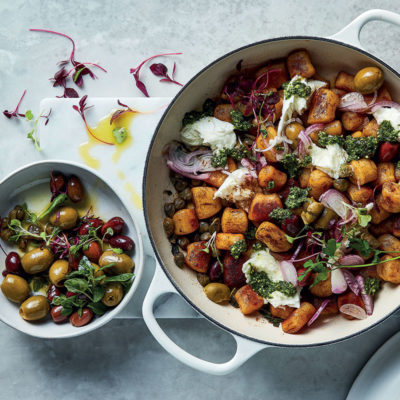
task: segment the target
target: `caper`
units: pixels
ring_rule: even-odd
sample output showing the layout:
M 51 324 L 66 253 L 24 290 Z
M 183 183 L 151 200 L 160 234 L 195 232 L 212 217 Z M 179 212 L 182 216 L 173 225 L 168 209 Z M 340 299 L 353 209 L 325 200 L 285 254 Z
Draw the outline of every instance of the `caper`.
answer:
M 167 236 L 171 236 L 173 234 L 174 230 L 174 222 L 171 218 L 166 217 L 163 221 L 163 226 L 164 230 L 167 235 Z
M 210 283 L 210 279 L 208 275 L 206 274 L 201 273 L 197 273 L 196 276 L 198 281 L 201 285 L 201 286 L 205 287 L 206 286 Z
M 183 190 L 179 195 L 183 200 L 188 201 L 192 199 L 192 193 L 190 188 L 187 188 Z
M 221 228 L 221 222 L 220 218 L 214 218 L 211 223 L 209 227 L 209 231 L 212 235 L 215 232 L 219 232 Z
M 9 300 L 18 303 L 22 302 L 29 296 L 30 290 L 29 286 L 26 280 L 19 276 L 12 274 L 7 274 L 3 281 L 1 285 L 1 289 L 5 297 Z
M 11 220 L 16 219 L 17 211 L 14 209 L 10 211 L 8 215 L 8 218 Z
M 20 316 L 25 320 L 30 321 L 34 321 L 42 319 L 48 315 L 50 311 L 49 303 L 46 297 L 40 295 L 36 296 L 33 296 L 24 301 L 21 305 L 19 311 Z
M 200 241 L 200 235 L 197 231 L 193 236 L 193 242 L 197 242 Z
M 180 179 L 182 180 L 177 180 L 174 185 L 175 189 L 179 192 L 183 191 L 188 185 L 188 183 L 184 180 Z
M 198 180 L 192 179 L 191 184 L 191 186 L 196 187 L 201 185 L 202 183 L 202 181 Z
M 123 297 L 123 288 L 120 282 L 111 282 L 105 285 L 105 293 L 101 301 L 105 305 L 109 307 L 113 307 L 119 304 L 121 301 Z
M 164 204 L 164 211 L 166 215 L 166 216 L 171 218 L 174 215 L 175 211 L 175 207 L 173 203 L 171 202 L 169 202 Z
M 28 231 L 29 232 L 35 235 L 40 235 L 41 231 L 40 227 L 36 225 L 32 224 L 30 224 L 27 229 Z
M 174 257 L 174 261 L 176 265 L 180 268 L 182 268 L 184 265 L 185 258 L 183 253 L 179 252 Z
M 251 138 L 247 136 L 243 139 L 243 143 L 248 147 L 251 147 L 253 145 L 254 139 Z
M 28 240 L 24 238 L 20 238 L 17 243 L 18 247 L 21 251 L 25 251 L 28 245 Z
M 208 241 L 211 237 L 211 233 L 209 232 L 205 232 L 200 235 L 200 240 L 203 241 Z
M 23 209 L 20 205 L 16 205 L 14 209 L 15 213 L 15 218 L 21 221 L 24 219 L 25 213 Z
M 349 183 L 347 179 L 339 178 L 340 179 L 335 179 L 333 182 L 333 187 L 338 190 L 342 192 L 344 192 L 348 189 Z
M 204 287 L 204 291 L 207 297 L 212 301 L 216 303 L 220 303 L 231 300 L 230 299 L 230 294 L 231 290 L 230 289 L 227 285 L 220 283 L 212 282 L 214 283 L 210 283 Z
M 179 210 L 185 208 L 186 204 L 186 203 L 183 199 L 178 197 L 178 198 L 175 199 L 174 204 L 176 210 Z
M 174 234 L 169 237 L 169 242 L 173 244 L 176 244 L 178 239 L 178 236 Z
M 4 217 L 6 218 L 2 218 L 1 221 L 1 228 L 3 229 L 8 227 L 9 221 L 8 217 Z
M 180 247 L 184 250 L 186 250 L 186 249 L 190 242 L 188 238 L 183 236 L 183 237 L 178 238 L 177 242 Z
M 54 228 L 54 226 L 50 224 L 46 224 L 45 229 L 47 235 L 49 235 L 53 232 Z
M 2 240 L 6 241 L 10 240 L 11 236 L 13 236 L 13 231 L 11 229 L 7 228 L 3 228 L 1 231 L 0 236 Z
M 374 67 L 368 67 L 362 69 L 358 71 L 354 78 L 354 84 L 357 91 L 363 94 L 369 94 L 374 92 L 379 89 L 382 85 L 384 80 L 383 72 L 380 68 Z
M 210 227 L 208 223 L 207 222 L 201 221 L 199 225 L 199 233 L 204 233 L 209 231 Z

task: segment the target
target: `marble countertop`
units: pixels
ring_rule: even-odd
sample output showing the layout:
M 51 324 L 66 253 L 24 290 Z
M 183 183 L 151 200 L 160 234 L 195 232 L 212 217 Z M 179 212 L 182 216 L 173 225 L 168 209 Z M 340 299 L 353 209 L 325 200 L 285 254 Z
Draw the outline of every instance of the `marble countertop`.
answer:
M 184 83 L 203 66 L 230 50 L 255 41 L 278 36 L 297 35 L 330 36 L 368 8 L 381 8 L 400 12 L 400 5 L 390 0 L 337 0 L 333 2 L 289 0 L 284 1 L 262 0 L 243 1 L 229 0 L 192 2 L 181 0 L 163 2 L 159 0 L 135 1 L 129 0 L 79 1 L 1 0 L 0 5 L 0 110 L 9 109 L 15 105 L 22 92 L 28 90 L 21 109 L 37 112 L 40 99 L 61 94 L 60 88 L 53 88 L 48 80 L 56 70 L 56 62 L 66 58 L 70 51 L 69 43 L 61 38 L 30 33 L 28 28 L 47 28 L 66 33 L 75 38 L 77 46 L 76 59 L 98 62 L 108 70 L 107 74 L 99 73 L 99 80 L 87 81 L 80 93 L 100 97 L 130 97 L 140 95 L 128 71 L 150 55 L 163 52 L 180 51 L 184 53 L 177 61 L 177 80 Z M 269 348 L 258 354 L 237 371 L 226 377 L 213 377 L 191 370 L 166 353 L 150 334 L 142 320 L 115 320 L 98 330 L 83 337 L 53 341 L 30 338 L 0 323 L 0 373 L 1 399 L 90 399 L 98 397 L 104 399 L 213 399 L 225 396 L 232 400 L 247 398 L 290 399 L 343 399 L 360 369 L 379 346 L 400 328 L 400 318 L 393 316 L 378 327 L 356 338 L 335 345 L 306 349 Z M 161 320 L 161 324 L 174 340 L 197 355 L 216 362 L 228 360 L 234 352 L 234 341 L 230 336 L 202 319 Z M 0 178 L 20 165 L 40 158 L 27 139 L 23 124 L 0 116 Z M 400 56 L 397 47 L 400 37 L 400 28 L 374 21 L 366 26 L 360 36 L 364 46 L 396 69 L 400 69 Z M 177 93 L 178 87 L 151 80 L 147 87 L 152 95 L 170 97 Z

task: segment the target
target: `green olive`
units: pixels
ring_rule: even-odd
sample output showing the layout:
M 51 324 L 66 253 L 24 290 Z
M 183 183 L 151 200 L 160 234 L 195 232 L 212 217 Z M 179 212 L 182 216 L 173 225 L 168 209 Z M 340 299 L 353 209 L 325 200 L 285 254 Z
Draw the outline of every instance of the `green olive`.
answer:
M 9 300 L 18 303 L 22 302 L 29 296 L 30 290 L 29 286 L 26 280 L 19 276 L 11 274 L 8 274 L 4 279 L 1 285 L 1 289 L 5 297 Z
M 231 300 L 230 299 L 230 288 L 226 285 L 221 283 L 217 283 L 213 282 L 214 283 L 210 283 L 204 287 L 204 291 L 207 297 L 212 301 L 216 303 L 220 303 Z
M 342 192 L 344 192 L 348 189 L 349 183 L 348 179 L 340 178 L 339 179 L 335 179 L 333 182 L 333 187 L 338 190 Z
M 48 301 L 46 297 L 39 295 L 37 296 L 33 296 L 24 301 L 21 305 L 19 311 L 20 316 L 25 320 L 30 321 L 34 321 L 42 319 L 48 315 L 50 310 L 50 306 Z
M 106 250 L 101 256 L 99 260 L 99 267 L 103 267 L 111 263 L 115 264 L 107 270 L 116 275 L 126 273 L 131 273 L 134 268 L 134 263 L 132 259 L 127 255 L 123 253 L 119 255 L 111 250 Z
M 101 301 L 105 305 L 109 307 L 113 307 L 119 304 L 121 301 L 123 297 L 123 289 L 122 285 L 118 282 L 111 282 L 105 285 L 105 293 Z
M 324 207 L 321 203 L 314 201 L 313 201 L 307 206 L 306 210 L 301 212 L 301 217 L 305 225 L 311 224 L 313 222 L 317 219 L 324 209 Z
M 363 94 L 369 94 L 374 92 L 379 89 L 382 85 L 384 80 L 383 72 L 380 68 L 374 67 L 368 67 L 362 69 L 358 71 L 354 78 L 354 84 L 357 91 Z
M 55 212 L 51 215 L 49 220 L 51 224 L 65 230 L 75 228 L 78 218 L 78 213 L 74 208 L 70 207 L 62 207 Z
M 64 260 L 56 260 L 51 266 L 49 270 L 49 278 L 52 284 L 53 284 L 58 287 L 62 287 L 67 276 L 69 272 L 69 265 L 68 261 Z
M 333 219 L 337 219 L 337 215 L 333 210 L 326 208 L 325 207 L 321 215 L 318 219 L 314 224 L 314 228 L 316 229 L 327 230 L 329 227 L 329 222 Z
M 21 262 L 23 268 L 26 273 L 30 274 L 34 274 L 42 272 L 48 269 L 52 262 L 54 257 L 51 251 L 45 248 L 43 249 L 39 248 L 32 250 L 27 253 L 22 257 Z

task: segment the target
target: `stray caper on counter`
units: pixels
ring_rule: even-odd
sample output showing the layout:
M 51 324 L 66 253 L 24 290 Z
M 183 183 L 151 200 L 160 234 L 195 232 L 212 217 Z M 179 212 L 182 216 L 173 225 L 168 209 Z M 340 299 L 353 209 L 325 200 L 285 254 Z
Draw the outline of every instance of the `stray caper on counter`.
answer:
M 50 180 L 51 201 L 41 213 L 32 212 L 26 204 L 16 205 L 0 223 L 0 238 L 19 247 L 19 253 L 13 251 L 7 254 L 5 261 L 5 268 L 2 274 L 4 278 L 0 286 L 2 294 L 10 301 L 19 304 L 19 314 L 25 321 L 38 321 L 49 317 L 58 324 L 68 321 L 75 327 L 80 327 L 88 324 L 96 317 L 100 316 L 120 303 L 130 287 L 134 278 L 134 262 L 129 253 L 134 252 L 135 242 L 128 236 L 124 235 L 125 221 L 117 216 L 106 221 L 93 214 L 92 206 L 84 215 L 80 215 L 78 207 L 85 197 L 85 189 L 78 176 L 67 177 L 59 172 L 52 172 Z

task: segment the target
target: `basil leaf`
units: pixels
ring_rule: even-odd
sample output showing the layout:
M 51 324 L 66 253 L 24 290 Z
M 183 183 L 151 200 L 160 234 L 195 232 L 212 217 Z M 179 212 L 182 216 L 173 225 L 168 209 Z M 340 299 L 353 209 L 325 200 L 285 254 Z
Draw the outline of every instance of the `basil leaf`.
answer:
M 48 207 L 38 218 L 39 219 L 41 219 L 53 212 L 55 209 L 57 207 L 67 200 L 68 196 L 64 193 L 62 193 L 55 198 Z
M 65 316 L 69 316 L 73 312 L 73 308 L 71 307 L 63 306 L 61 310 L 61 315 Z
M 104 283 L 113 282 L 124 282 L 128 281 L 132 279 L 134 275 L 133 273 L 125 273 L 123 274 L 122 274 L 115 276 L 106 277 Z
M 93 302 L 97 303 L 98 302 L 102 299 L 105 293 L 105 290 L 103 286 L 95 286 L 93 289 Z
M 88 283 L 86 280 L 78 278 L 70 278 L 72 279 L 67 279 L 64 284 L 64 285 L 67 289 L 69 291 L 77 293 L 84 293 L 88 288 Z
M 97 315 L 101 316 L 102 315 L 107 311 L 107 308 L 103 303 L 99 302 L 92 302 L 87 305 L 87 307 L 90 309 Z

